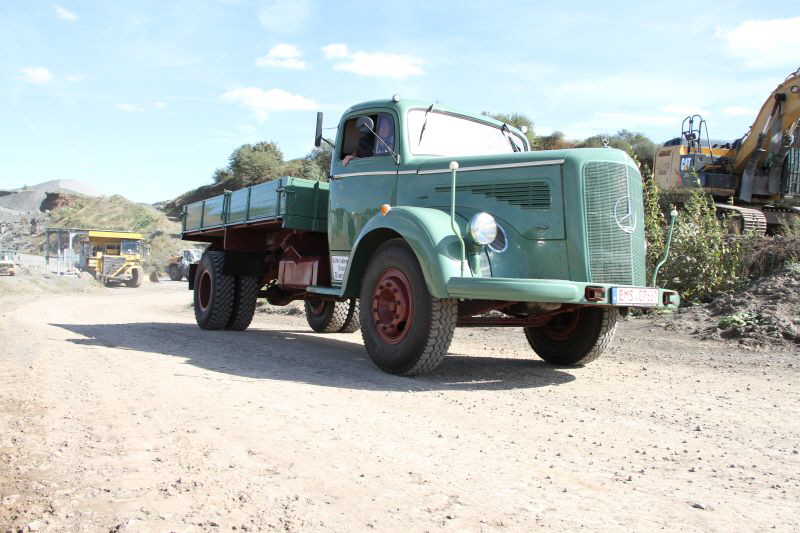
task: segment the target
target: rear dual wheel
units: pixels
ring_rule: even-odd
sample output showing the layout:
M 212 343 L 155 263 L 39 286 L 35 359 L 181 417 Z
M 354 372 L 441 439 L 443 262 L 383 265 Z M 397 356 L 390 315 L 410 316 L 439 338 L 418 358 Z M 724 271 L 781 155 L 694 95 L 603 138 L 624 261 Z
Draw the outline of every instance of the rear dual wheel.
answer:
M 197 269 L 194 292 L 194 310 L 197 323 L 201 329 L 212 330 L 227 329 L 241 331 L 247 329 L 254 315 L 258 291 L 258 277 L 241 275 L 235 276 L 224 273 L 224 251 L 206 251 L 203 255 Z

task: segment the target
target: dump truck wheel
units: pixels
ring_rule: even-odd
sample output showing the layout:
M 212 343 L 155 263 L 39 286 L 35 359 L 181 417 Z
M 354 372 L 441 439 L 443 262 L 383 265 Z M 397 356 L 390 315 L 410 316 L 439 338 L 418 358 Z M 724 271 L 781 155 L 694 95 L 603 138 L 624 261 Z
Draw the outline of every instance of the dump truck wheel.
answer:
M 212 330 L 224 329 L 231 318 L 235 296 L 235 277 L 223 273 L 224 252 L 218 251 L 206 251 L 203 255 L 197 269 L 194 287 L 194 307 L 196 320 L 201 329 Z
M 235 276 L 234 305 L 226 329 L 238 331 L 243 331 L 247 329 L 252 321 L 256 308 L 259 285 L 257 277 L 244 275 Z
M 182 274 L 180 270 L 176 265 L 170 264 L 168 267 L 168 275 L 172 281 L 180 281 L 182 278 Z
M 359 326 L 358 300 L 352 299 L 342 302 L 312 298 L 307 298 L 304 303 L 306 318 L 309 325 L 314 331 L 322 333 L 332 333 L 336 332 L 351 333 L 358 330 Z
M 427 288 L 421 268 L 413 252 L 402 239 L 394 239 L 381 246 L 370 261 L 363 279 L 360 297 L 360 321 L 363 340 L 370 357 L 379 368 L 389 373 L 408 376 L 425 374 L 437 367 L 444 358 L 451 342 L 457 319 L 457 301 L 453 299 L 437 299 L 432 297 Z
M 538 356 L 549 363 L 557 365 L 570 366 L 584 365 L 596 359 L 602 354 L 613 339 L 619 314 L 617 308 L 584 307 L 574 311 L 557 315 L 545 326 L 524 328 L 527 340 Z
M 132 277 L 130 280 L 126 280 L 125 283 L 128 287 L 136 288 L 142 286 L 142 277 L 139 269 L 132 269 Z

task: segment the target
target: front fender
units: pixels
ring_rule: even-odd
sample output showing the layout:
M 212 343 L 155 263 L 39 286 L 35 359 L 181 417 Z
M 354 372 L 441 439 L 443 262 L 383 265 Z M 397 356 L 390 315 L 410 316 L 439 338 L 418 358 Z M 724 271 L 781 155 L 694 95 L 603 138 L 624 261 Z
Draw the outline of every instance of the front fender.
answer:
M 416 207 L 392 207 L 386 215 L 376 214 L 363 228 L 354 245 L 343 281 L 343 296 L 358 297 L 362 278 L 371 257 L 380 245 L 392 238 L 401 237 L 407 242 L 415 254 L 423 272 L 428 290 L 434 298 L 447 298 L 446 286 L 451 277 L 472 276 L 465 261 L 463 275 L 460 260 L 461 250 L 459 242 L 452 230 L 449 214 L 437 209 Z M 460 229 L 464 222 L 458 217 L 457 223 Z

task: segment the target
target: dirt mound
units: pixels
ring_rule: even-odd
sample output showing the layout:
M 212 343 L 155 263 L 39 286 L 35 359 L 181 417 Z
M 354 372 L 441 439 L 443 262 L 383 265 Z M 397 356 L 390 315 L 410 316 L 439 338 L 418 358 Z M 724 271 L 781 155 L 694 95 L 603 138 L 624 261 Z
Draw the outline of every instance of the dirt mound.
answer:
M 60 208 L 66 208 L 75 207 L 78 203 L 78 197 L 72 194 L 54 193 L 47 192 L 45 197 L 40 206 L 40 210 L 44 212 Z
M 737 340 L 741 345 L 754 347 L 785 344 L 800 344 L 800 279 L 800 267 L 793 265 L 784 268 L 773 274 L 755 280 L 742 290 L 732 294 L 720 296 L 706 304 L 681 310 L 673 315 L 671 325 L 680 330 L 688 331 L 707 339 Z

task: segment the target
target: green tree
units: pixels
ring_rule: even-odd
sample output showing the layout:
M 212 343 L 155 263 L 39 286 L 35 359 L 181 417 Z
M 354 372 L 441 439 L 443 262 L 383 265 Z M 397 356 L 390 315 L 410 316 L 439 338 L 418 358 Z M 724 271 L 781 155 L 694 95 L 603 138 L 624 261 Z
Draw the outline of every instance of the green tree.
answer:
M 231 172 L 226 168 L 219 168 L 214 171 L 213 178 L 213 183 L 221 183 L 226 181 L 232 177 Z
M 304 176 L 308 179 L 315 179 L 319 181 L 327 181 L 330 172 L 333 150 L 330 145 L 324 144 L 319 147 L 313 149 L 305 158 L 305 167 Z
M 245 144 L 233 151 L 229 158 L 229 171 L 234 179 L 237 186 L 247 186 L 275 179 L 280 176 L 284 165 L 282 153 L 275 143 L 263 141 L 254 145 Z
M 538 137 L 538 149 L 547 150 L 571 148 L 575 147 L 575 145 L 572 141 L 566 140 L 563 132 L 559 131 L 554 131 L 552 134 Z
M 525 115 L 518 113 L 512 113 L 508 114 L 504 113 L 492 113 L 484 111 L 482 114 L 521 130 L 523 130 L 523 127 L 527 128 L 525 135 L 531 147 L 535 149 L 539 144 L 534 132 L 534 121 Z

